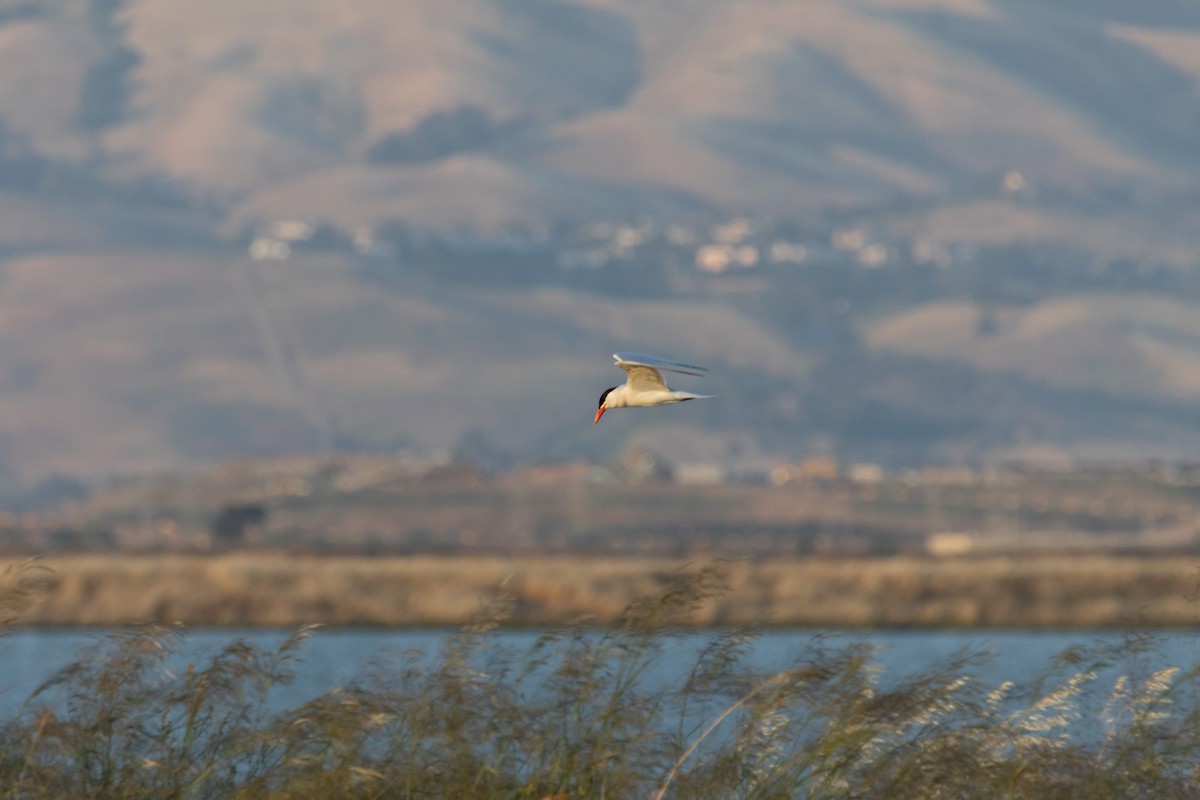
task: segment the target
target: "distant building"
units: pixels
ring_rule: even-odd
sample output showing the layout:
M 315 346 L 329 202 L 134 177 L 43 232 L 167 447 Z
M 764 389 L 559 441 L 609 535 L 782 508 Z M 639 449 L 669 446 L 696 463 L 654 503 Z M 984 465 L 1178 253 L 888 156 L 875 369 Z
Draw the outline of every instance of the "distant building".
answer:
M 940 532 L 929 535 L 926 540 L 926 550 L 928 554 L 937 557 L 955 557 L 969 554 L 975 550 L 974 538 L 969 533 L 955 532 Z
M 274 222 L 270 225 L 267 235 L 276 239 L 287 242 L 298 242 L 307 241 L 313 237 L 315 227 L 310 223 L 297 219 L 282 219 Z
M 1010 195 L 1021 193 L 1028 185 L 1025 177 L 1019 170 L 1011 169 L 1004 173 L 1000 181 L 1000 188 L 1003 193 Z
M 847 228 L 835 231 L 831 238 L 833 246 L 838 250 L 847 251 L 856 251 L 861 249 L 866 244 L 866 234 L 862 229 L 856 228 Z
M 727 478 L 726 470 L 719 464 L 714 462 L 684 462 L 674 465 L 674 479 L 677 484 L 697 486 L 706 486 L 719 485 L 725 482 Z
M 866 485 L 881 483 L 885 477 L 885 473 L 883 469 L 880 465 L 872 463 L 856 463 L 850 465 L 847 469 L 847 478 L 854 483 Z
M 797 478 L 802 481 L 809 482 L 830 482 L 838 480 L 840 476 L 840 469 L 837 460 L 831 456 L 814 456 L 805 460 L 798 465 L 797 472 Z
M 713 244 L 708 244 L 700 247 L 696 250 L 694 260 L 695 266 L 702 271 L 712 273 L 720 273 L 728 269 L 733 260 L 733 248 L 727 245 Z
M 710 232 L 715 241 L 722 244 L 733 245 L 744 241 L 753 234 L 753 224 L 747 218 L 737 218 L 727 222 L 713 225 Z
M 752 245 L 746 244 L 736 246 L 728 244 L 708 244 L 700 247 L 695 251 L 694 262 L 696 267 L 702 271 L 713 273 L 721 273 L 732 267 L 737 267 L 747 269 L 755 267 L 759 263 L 760 255 L 758 248 Z
M 888 259 L 888 251 L 886 247 L 881 244 L 875 243 L 866 246 L 858 250 L 856 260 L 859 265 L 868 268 L 876 268 L 885 265 Z

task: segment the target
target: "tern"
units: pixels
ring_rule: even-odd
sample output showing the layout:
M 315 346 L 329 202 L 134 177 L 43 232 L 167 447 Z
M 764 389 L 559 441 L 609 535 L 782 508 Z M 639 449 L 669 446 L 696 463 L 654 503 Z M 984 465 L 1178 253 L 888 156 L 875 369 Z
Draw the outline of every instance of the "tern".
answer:
M 628 376 L 625 384 L 612 387 L 604 391 L 600 397 L 594 424 L 598 424 L 605 411 L 612 408 L 657 406 L 678 403 L 690 400 L 708 398 L 712 396 L 672 390 L 666 386 L 660 371 L 668 371 L 683 374 L 703 377 L 706 368 L 672 361 L 644 354 L 630 353 L 617 353 L 613 355 L 615 362 Z

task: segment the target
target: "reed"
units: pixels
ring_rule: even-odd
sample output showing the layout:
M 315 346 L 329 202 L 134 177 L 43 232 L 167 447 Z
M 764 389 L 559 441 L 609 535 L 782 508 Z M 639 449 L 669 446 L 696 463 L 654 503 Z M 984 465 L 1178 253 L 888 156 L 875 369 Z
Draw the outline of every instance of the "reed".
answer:
M 550 798 L 971 798 L 1196 797 L 1200 780 L 1200 694 L 1196 670 L 1154 664 L 1140 634 L 1110 648 L 1067 651 L 1041 674 L 990 685 L 973 678 L 980 656 L 968 652 L 926 671 L 885 680 L 870 648 L 815 637 L 780 672 L 760 673 L 746 659 L 754 628 L 727 628 L 713 632 L 706 646 L 665 680 L 648 677 L 672 637 L 732 592 L 730 568 L 720 564 L 666 575 L 655 593 L 636 599 L 601 630 L 574 625 L 557 627 L 520 652 L 503 644 L 496 628 L 510 620 L 518 599 L 503 586 L 432 658 L 409 655 L 375 663 L 347 685 L 291 709 L 269 711 L 269 689 L 289 680 L 291 665 L 303 652 L 304 628 L 277 649 L 263 650 L 236 639 L 207 662 L 169 669 L 184 632 L 174 628 L 136 627 L 116 632 L 45 683 L 15 717 L 0 723 L 0 796 L 34 800 L 68 798 L 454 798 L 546 800 Z

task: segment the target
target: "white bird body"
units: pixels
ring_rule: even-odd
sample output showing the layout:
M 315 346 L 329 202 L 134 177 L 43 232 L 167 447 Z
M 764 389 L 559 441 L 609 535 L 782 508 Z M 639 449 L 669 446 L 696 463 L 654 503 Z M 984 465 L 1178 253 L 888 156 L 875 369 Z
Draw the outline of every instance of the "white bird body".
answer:
M 682 402 L 687 400 L 704 398 L 709 396 L 680 391 L 668 390 L 661 391 L 631 390 L 630 385 L 626 384 L 617 387 L 609 394 L 605 402 L 605 407 L 610 409 L 628 407 L 648 407 L 665 405 Z
M 675 362 L 649 355 L 632 353 L 618 353 L 613 355 L 616 365 L 626 372 L 627 380 L 625 384 L 610 388 L 601 395 L 595 419 L 597 424 L 606 410 L 613 408 L 634 407 L 650 407 L 672 404 L 695 399 L 704 399 L 712 396 L 672 390 L 666 386 L 661 370 L 702 377 L 707 370 L 702 367 Z

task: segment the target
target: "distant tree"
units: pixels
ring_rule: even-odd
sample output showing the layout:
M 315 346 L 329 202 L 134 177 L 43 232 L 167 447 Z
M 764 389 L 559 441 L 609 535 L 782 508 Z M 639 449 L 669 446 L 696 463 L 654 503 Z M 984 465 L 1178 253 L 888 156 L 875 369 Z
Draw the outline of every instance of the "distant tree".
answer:
M 214 519 L 210 529 L 214 544 L 221 546 L 234 546 L 242 544 L 245 539 L 246 529 L 250 526 L 264 524 L 267 518 L 267 512 L 264 505 L 257 503 L 224 506 Z
M 115 535 L 111 530 L 102 528 L 89 529 L 59 528 L 49 532 L 47 536 L 48 549 L 54 552 L 73 551 L 100 552 L 117 550 L 117 540 Z

